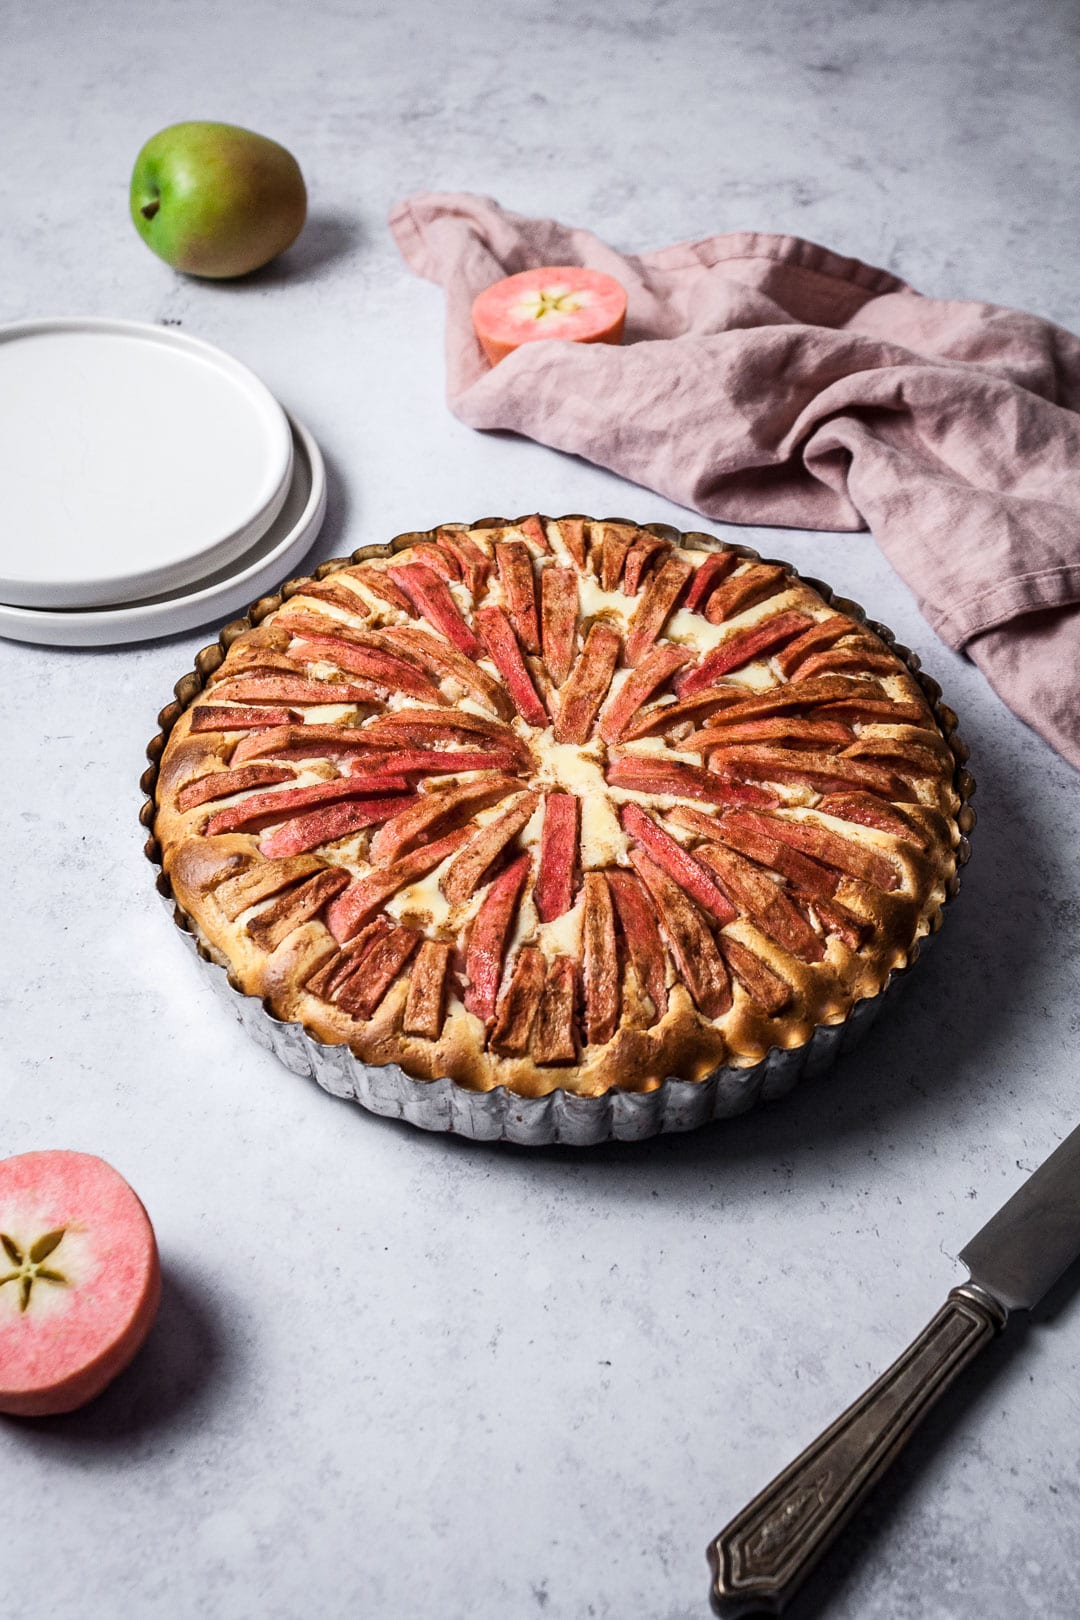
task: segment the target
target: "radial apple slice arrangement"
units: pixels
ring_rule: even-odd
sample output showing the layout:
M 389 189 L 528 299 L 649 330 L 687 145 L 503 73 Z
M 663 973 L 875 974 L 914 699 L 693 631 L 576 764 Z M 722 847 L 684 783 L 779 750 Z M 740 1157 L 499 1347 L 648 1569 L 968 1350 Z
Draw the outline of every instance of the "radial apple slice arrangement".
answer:
M 236 984 L 324 1042 L 346 1044 L 367 1064 L 399 1063 L 410 1076 L 539 1095 L 560 1087 L 584 1095 L 656 1087 L 669 1075 L 699 1080 L 721 1065 L 753 1065 L 772 1047 L 795 1047 L 878 991 L 940 917 L 961 842 L 959 764 L 909 665 L 878 636 L 789 570 L 713 540 L 620 521 L 533 517 L 448 525 L 294 583 L 203 670 L 202 688 L 174 722 L 156 774 L 153 832 L 173 894 L 207 951 L 230 969 Z

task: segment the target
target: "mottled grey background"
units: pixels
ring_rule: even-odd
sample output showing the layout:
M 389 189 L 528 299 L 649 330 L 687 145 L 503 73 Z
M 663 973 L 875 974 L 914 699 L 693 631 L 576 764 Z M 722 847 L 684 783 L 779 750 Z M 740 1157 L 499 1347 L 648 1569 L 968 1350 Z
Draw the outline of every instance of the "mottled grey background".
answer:
M 103 1153 L 133 1180 L 156 1219 L 168 1283 L 159 1326 L 131 1374 L 80 1418 L 0 1427 L 3 1513 L 0 1613 L 27 1620 L 187 1617 L 348 1620 L 693 1620 L 706 1614 L 706 1539 L 900 1349 L 962 1274 L 954 1257 L 971 1232 L 1080 1118 L 1077 1078 L 1078 780 L 931 632 L 868 538 L 749 531 L 745 538 L 824 577 L 889 622 L 943 683 L 971 744 L 981 823 L 964 893 L 910 998 L 841 1071 L 771 1110 L 691 1138 L 593 1153 L 495 1151 L 418 1134 L 338 1104 L 276 1065 L 222 1015 L 154 900 L 135 822 L 138 774 L 157 710 L 207 634 L 105 655 L 0 644 L 3 757 L 1 1153 L 59 1144 Z M 527 509 L 613 512 L 680 523 L 687 513 L 569 457 L 457 425 L 442 404 L 440 295 L 406 274 L 383 226 L 390 201 L 416 188 L 474 188 L 523 211 L 555 212 L 633 249 L 735 227 L 799 232 L 898 272 L 927 292 L 1015 303 L 1079 328 L 1075 7 L 1066 1 L 770 4 L 757 0 L 357 4 L 332 1 L 4 7 L 0 75 L 0 318 L 87 312 L 173 322 L 238 354 L 309 424 L 325 448 L 333 484 L 320 556 L 440 520 Z M 833 1557 L 800 1613 L 846 1620 L 1058 1620 L 1080 1610 L 1080 1301 L 1066 1285 L 1036 1323 L 1000 1342 Z M 127 176 L 139 144 L 162 124 L 218 117 L 270 132 L 296 151 L 308 179 L 313 213 L 304 238 L 279 264 L 239 286 L 181 281 L 141 246 L 126 218 Z

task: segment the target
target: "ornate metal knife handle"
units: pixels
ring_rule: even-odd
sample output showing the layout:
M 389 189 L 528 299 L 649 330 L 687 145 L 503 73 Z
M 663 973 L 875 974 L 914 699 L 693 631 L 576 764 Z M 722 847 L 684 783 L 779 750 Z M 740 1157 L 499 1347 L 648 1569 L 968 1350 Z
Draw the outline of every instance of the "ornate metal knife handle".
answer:
M 807 1575 L 955 1377 L 1005 1325 L 1006 1313 L 987 1293 L 970 1283 L 957 1287 L 920 1336 L 870 1388 L 720 1532 L 709 1548 L 713 1608 L 723 1617 L 783 1609 Z

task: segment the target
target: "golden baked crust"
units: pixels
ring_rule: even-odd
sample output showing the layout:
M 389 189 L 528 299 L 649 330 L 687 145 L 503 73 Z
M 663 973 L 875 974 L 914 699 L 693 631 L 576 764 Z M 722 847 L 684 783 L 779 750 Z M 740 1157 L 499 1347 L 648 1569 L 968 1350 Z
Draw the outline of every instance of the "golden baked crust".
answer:
M 349 1045 L 366 1064 L 398 1063 L 409 1075 L 539 1096 L 559 1086 L 582 1095 L 656 1087 L 668 1074 L 699 1080 L 721 1064 L 753 1065 L 773 1046 L 793 1048 L 879 990 L 935 923 L 957 863 L 955 760 L 910 669 L 863 624 L 839 612 L 788 569 L 622 523 L 531 518 L 510 525 L 446 526 L 395 551 L 302 583 L 286 603 L 236 639 L 204 690 L 176 721 L 159 766 L 154 828 L 174 895 L 204 941 L 242 987 L 325 1042 Z

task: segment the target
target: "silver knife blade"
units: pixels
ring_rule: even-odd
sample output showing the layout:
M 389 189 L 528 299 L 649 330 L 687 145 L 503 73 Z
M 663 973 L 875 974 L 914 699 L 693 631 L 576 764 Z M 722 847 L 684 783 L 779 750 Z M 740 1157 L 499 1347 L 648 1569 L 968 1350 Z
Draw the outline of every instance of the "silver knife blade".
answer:
M 1023 1184 L 959 1254 L 971 1273 L 971 1280 L 991 1294 L 1006 1310 L 1031 1309 L 1076 1258 L 1080 1257 L 1080 1129 L 1079 1125 Z

